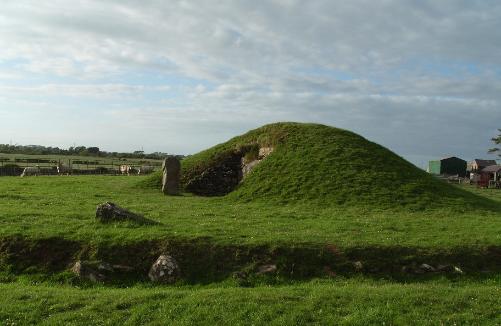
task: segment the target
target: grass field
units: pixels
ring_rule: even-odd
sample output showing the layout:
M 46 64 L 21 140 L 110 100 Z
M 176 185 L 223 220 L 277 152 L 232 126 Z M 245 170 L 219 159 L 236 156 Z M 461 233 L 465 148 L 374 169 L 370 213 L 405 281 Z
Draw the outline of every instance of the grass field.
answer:
M 178 196 L 164 196 L 159 189 L 159 176 L 72 176 L 0 177 L 0 292 L 10 294 L 0 296 L 0 324 L 11 325 L 47 324 L 106 325 L 170 324 L 285 325 L 332 324 L 367 325 L 500 325 L 501 318 L 501 190 L 449 185 L 426 174 L 382 147 L 347 131 L 316 125 L 278 124 L 261 128 L 183 160 L 184 183 L 203 170 L 220 163 L 237 148 L 251 148 L 256 144 L 276 148 L 230 195 L 222 197 L 200 197 L 184 193 Z M 76 260 L 105 262 L 131 267 L 129 271 L 96 284 L 69 271 Z M 149 268 L 159 255 L 166 252 L 176 258 L 181 270 L 178 281 L 169 286 L 152 283 L 147 276 Z M 100 223 L 95 217 L 96 205 L 110 201 L 146 217 L 146 222 L 124 222 Z M 422 272 L 421 264 L 449 266 L 447 271 Z M 351 162 L 345 168 L 350 179 L 337 173 L 340 162 Z M 277 268 L 271 273 L 260 273 L 260 267 L 272 264 Z M 304 169 L 305 155 L 314 161 L 314 167 Z M 319 146 L 306 146 L 318 142 Z
M 335 245 L 342 251 L 380 249 L 378 260 L 384 260 L 384 247 L 422 250 L 413 254 L 448 254 L 453 257 L 463 250 L 470 250 L 473 258 L 485 248 L 501 245 L 501 216 L 498 212 L 478 211 L 460 213 L 443 209 L 420 212 L 350 209 L 333 207 L 318 209 L 304 204 L 267 206 L 263 203 L 238 203 L 221 198 L 205 198 L 190 196 L 165 197 L 159 191 L 138 189 L 139 178 L 87 176 L 54 177 L 6 178 L 0 179 L 0 237 L 6 241 L 12 237 L 30 238 L 33 246 L 48 239 L 69 239 L 105 250 L 118 247 L 133 251 L 134 243 L 174 238 L 180 243 L 203 239 L 203 246 L 214 245 L 262 246 L 300 248 L 314 248 Z M 76 281 L 64 272 L 25 265 L 11 266 L 8 259 L 3 259 L 0 290 L 10 296 L 0 296 L 0 319 L 5 325 L 58 324 L 100 325 L 105 324 L 217 324 L 339 324 L 356 325 L 379 324 L 395 325 L 418 324 L 481 324 L 494 325 L 500 323 L 501 287 L 497 261 L 489 274 L 483 275 L 473 270 L 462 276 L 400 279 L 383 274 L 325 276 L 320 273 L 306 278 L 292 279 L 286 278 L 258 279 L 248 288 L 234 282 L 230 273 L 219 279 L 203 278 L 204 273 L 215 273 L 210 266 L 199 266 L 202 270 L 191 280 L 169 287 L 153 287 L 143 279 L 121 284 L 97 285 Z M 130 223 L 100 224 L 94 219 L 95 205 L 108 200 L 112 200 L 160 224 L 140 225 Z M 464 187 L 464 191 L 472 191 L 501 204 L 501 192 Z
M 188 195 L 168 197 L 163 196 L 160 191 L 137 189 L 137 182 L 145 178 L 85 176 L 59 177 L 48 176 L 27 178 L 5 177 L 0 180 L 0 236 L 4 237 L 19 234 L 32 238 L 62 237 L 77 240 L 97 242 L 121 242 L 173 237 L 190 238 L 210 237 L 214 242 L 248 244 L 305 243 L 316 244 L 333 243 L 341 247 L 383 245 L 447 248 L 463 246 L 485 246 L 501 244 L 501 213 L 488 211 L 466 211 L 462 213 L 445 209 L 438 209 L 419 212 L 376 210 L 354 207 L 339 207 L 335 206 L 319 208 L 313 205 L 302 204 L 294 205 L 271 205 L 261 202 L 240 203 L 217 197 L 207 198 Z M 158 225 L 139 225 L 124 223 L 111 226 L 95 223 L 95 206 L 106 201 L 112 201 L 159 223 Z M 501 205 L 501 192 L 492 189 L 478 192 L 479 196 L 485 194 Z
M 0 284 L 0 291 L 10 294 L 0 296 L 0 319 L 7 325 L 189 325 L 497 325 L 501 324 L 500 304 L 501 290 L 499 283 L 461 282 L 453 283 L 441 281 L 413 284 L 398 284 L 382 281 L 359 280 L 317 281 L 286 286 L 270 287 L 240 288 L 220 286 L 204 287 L 166 287 L 148 288 L 138 287 L 123 289 L 98 287 L 83 289 L 61 286 L 10 284 Z

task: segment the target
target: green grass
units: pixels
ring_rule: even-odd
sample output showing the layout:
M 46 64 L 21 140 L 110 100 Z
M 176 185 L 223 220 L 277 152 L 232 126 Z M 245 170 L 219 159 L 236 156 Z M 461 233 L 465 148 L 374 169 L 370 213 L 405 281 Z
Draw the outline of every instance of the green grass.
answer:
M 183 161 L 184 182 L 237 148 L 273 145 L 276 150 L 251 173 L 236 191 L 224 197 L 164 196 L 158 189 L 158 177 L 86 176 L 4 177 L 0 179 L 0 325 L 44 325 L 224 324 L 233 325 L 245 324 L 300 325 L 316 324 L 381 325 L 500 324 L 501 191 L 452 186 L 435 179 L 389 151 L 350 132 L 319 125 L 274 124 L 250 132 Z M 93 284 L 78 278 L 67 270 L 76 259 L 91 260 L 98 259 L 135 267 L 134 273 L 102 284 Z M 148 281 L 146 274 L 151 263 L 166 249 L 180 263 L 182 279 L 173 286 L 157 286 Z M 139 224 L 128 222 L 101 224 L 95 218 L 96 205 L 110 200 L 157 223 Z M 461 267 L 463 274 L 407 275 L 400 268 L 413 263 L 450 264 Z M 270 275 L 256 275 L 257 266 L 276 263 L 278 271 Z M 363 261 L 364 271 L 354 271 L 353 261 Z M 244 281 L 233 275 L 245 271 L 249 276 Z
M 342 208 L 337 206 L 319 207 L 302 203 L 283 205 L 271 205 L 263 201 L 241 202 L 220 198 L 205 198 L 190 196 L 165 197 L 159 191 L 138 189 L 137 182 L 148 177 L 61 176 L 24 178 L 8 177 L 0 178 L 0 239 L 7 241 L 13 236 L 32 239 L 32 244 L 14 253 L 17 257 L 0 257 L 0 293 L 9 293 L 0 297 L 0 325 L 55 325 L 218 324 L 236 325 L 257 324 L 287 325 L 330 324 L 363 325 L 373 324 L 406 325 L 452 324 L 493 325 L 500 323 L 501 287 L 496 259 L 491 259 L 495 269 L 485 276 L 473 270 L 484 248 L 501 246 L 501 215 L 495 211 L 479 210 L 460 212 L 446 208 L 414 212 L 403 210 L 375 210 L 362 207 Z M 77 241 L 84 249 L 102 258 L 123 259 L 127 262 L 142 260 L 147 268 L 154 256 L 144 256 L 143 245 L 150 241 L 175 239 L 181 247 L 194 241 L 202 241 L 200 246 L 194 246 L 196 256 L 178 258 L 185 269 L 198 268 L 186 281 L 171 287 L 155 287 L 144 280 L 104 285 L 95 285 L 76 281 L 66 272 L 53 274 L 43 266 L 50 263 L 68 264 L 61 256 L 67 248 L 63 239 Z M 329 279 L 322 276 L 323 260 L 312 247 L 323 248 L 328 244 L 347 252 L 367 251 L 363 258 L 371 258 L 382 266 L 394 264 L 395 260 L 420 258 L 431 264 L 437 256 L 471 264 L 471 272 L 460 265 L 467 272 L 465 276 L 400 279 L 384 274 L 374 274 L 371 279 L 351 276 L 347 281 L 341 276 Z M 226 271 L 217 267 L 224 261 L 224 251 L 214 253 L 212 247 L 218 245 L 247 247 L 268 246 L 271 253 L 281 246 L 302 255 L 309 267 L 318 272 L 310 275 L 323 279 L 306 282 L 278 275 L 276 279 L 255 279 L 248 289 L 238 286 L 229 274 L 215 275 Z M 110 199 L 161 224 L 155 225 L 137 225 L 129 223 L 98 224 L 94 217 L 96 205 Z M 471 191 L 480 196 L 488 196 L 494 203 L 501 203 L 501 192 L 464 187 L 462 191 Z M 279 268 L 289 269 L 294 257 L 278 256 Z M 41 255 L 31 255 L 31 247 L 44 249 Z M 8 242 L 0 243 L 0 252 L 9 246 Z M 20 266 L 9 265 L 13 260 L 20 259 Z
M 135 184 L 144 177 L 56 176 L 27 178 L 5 177 L 0 179 L 0 237 L 19 235 L 31 238 L 61 237 L 83 241 L 120 243 L 159 238 L 195 238 L 208 237 L 216 243 L 261 244 L 298 244 L 303 243 L 318 244 L 333 243 L 342 247 L 367 246 L 405 246 L 447 248 L 461 246 L 484 246 L 501 244 L 501 213 L 489 211 L 467 210 L 461 213 L 450 209 L 440 209 L 418 212 L 366 209 L 362 207 L 341 208 L 336 206 L 320 207 L 305 204 L 273 205 L 263 202 L 240 202 L 219 198 L 208 198 L 189 196 L 165 197 L 159 191 L 138 189 Z M 97 223 L 94 216 L 96 205 L 106 201 L 112 201 L 159 223 L 159 225 L 138 225 L 123 223 L 104 225 Z M 492 201 L 501 204 L 501 192 L 490 192 Z
M 136 287 L 124 289 L 100 287 L 81 289 L 64 286 L 30 285 L 16 283 L 0 285 L 0 292 L 10 294 L 0 296 L 0 320 L 5 325 L 162 325 L 170 324 L 187 325 L 388 325 L 500 325 L 501 288 L 498 282 L 459 282 L 437 281 L 418 284 L 399 284 L 359 279 L 347 281 L 316 281 L 286 286 L 245 288 L 225 287 L 164 287 L 150 288 Z
M 485 208 L 499 210 L 499 205 L 495 205 L 489 200 L 461 190 L 440 181 L 383 147 L 349 131 L 316 124 L 288 123 L 275 123 L 256 129 L 187 158 L 182 162 L 183 180 L 185 184 L 211 166 L 217 165 L 232 152 L 240 149 L 252 151 L 256 146 L 271 146 L 275 148 L 274 152 L 260 164 L 255 169 L 240 185 L 236 190 L 228 195 L 228 200 L 239 202 L 261 201 L 272 204 L 303 203 L 325 206 L 362 207 L 366 209 L 405 209 L 409 211 L 443 208 L 460 210 Z M 144 181 L 143 186 L 158 189 L 161 175 L 157 174 Z

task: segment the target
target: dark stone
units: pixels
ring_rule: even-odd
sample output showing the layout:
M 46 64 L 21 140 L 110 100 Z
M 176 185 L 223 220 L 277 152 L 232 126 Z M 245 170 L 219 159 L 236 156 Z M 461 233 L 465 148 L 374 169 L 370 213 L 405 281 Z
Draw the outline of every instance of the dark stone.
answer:
M 162 165 L 163 176 L 162 181 L 162 192 L 166 195 L 178 195 L 179 193 L 180 184 L 181 166 L 180 162 L 178 158 L 174 156 L 170 156 L 165 159 Z
M 185 181 L 185 186 L 186 190 L 197 195 L 206 196 L 223 196 L 235 190 L 242 180 L 247 175 L 268 156 L 273 152 L 273 147 L 268 147 L 256 148 L 254 144 L 230 151 L 221 154 L 216 160 L 215 164 L 206 168 L 202 171 Z M 255 157 L 248 162 L 246 155 L 251 153 L 256 150 Z
M 240 271 L 233 273 L 233 277 L 236 282 L 239 285 L 237 286 L 246 287 L 251 286 L 251 282 L 249 279 L 249 274 L 243 271 Z
M 77 261 L 73 266 L 71 269 L 72 272 L 78 276 L 78 277 L 87 279 L 93 282 L 100 282 L 105 280 L 106 278 L 104 274 L 105 273 L 100 272 L 97 267 L 96 264 L 89 263 L 87 262 Z
M 242 172 L 241 161 L 243 153 L 239 152 L 229 153 L 225 159 L 215 166 L 208 168 L 199 175 L 196 176 L 189 181 L 186 186 L 186 190 L 197 195 L 208 196 L 222 196 L 227 194 L 234 190 L 242 179 Z
M 81 261 L 79 260 L 72 266 L 71 271 L 79 277 L 82 278 L 87 279 L 93 282 L 102 282 L 118 277 L 119 274 L 133 271 L 134 269 L 132 267 L 121 265 L 113 265 L 106 262 L 100 261 Z
M 419 273 L 425 273 L 436 272 L 436 270 L 433 266 L 424 263 L 420 265 L 417 271 Z
M 111 202 L 107 202 L 97 206 L 96 213 L 96 218 L 103 222 L 120 221 L 124 221 L 129 220 L 137 222 L 144 222 L 147 220 L 143 216 L 133 213 L 123 208 L 122 208 Z

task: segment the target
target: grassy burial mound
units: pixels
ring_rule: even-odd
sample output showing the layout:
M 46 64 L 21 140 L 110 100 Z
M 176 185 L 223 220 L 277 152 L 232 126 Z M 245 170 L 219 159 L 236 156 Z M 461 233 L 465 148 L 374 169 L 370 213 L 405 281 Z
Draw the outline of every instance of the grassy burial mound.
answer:
M 312 203 L 325 206 L 343 205 L 379 208 L 407 208 L 413 210 L 441 207 L 470 208 L 476 207 L 491 208 L 495 206 L 484 199 L 463 191 L 436 179 L 387 149 L 352 132 L 319 124 L 287 123 L 275 123 L 253 130 L 187 158 L 182 163 L 182 183 L 186 191 L 199 195 L 226 195 L 230 199 L 241 201 L 266 201 L 278 203 Z M 157 173 L 143 182 L 143 186 L 159 188 L 161 180 Z

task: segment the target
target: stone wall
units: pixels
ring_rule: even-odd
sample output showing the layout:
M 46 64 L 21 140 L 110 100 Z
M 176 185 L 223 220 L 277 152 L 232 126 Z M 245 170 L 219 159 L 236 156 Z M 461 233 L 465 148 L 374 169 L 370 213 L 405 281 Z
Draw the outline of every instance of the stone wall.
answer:
M 234 190 L 246 175 L 274 150 L 270 147 L 263 147 L 259 149 L 259 153 L 258 158 L 250 162 L 245 162 L 244 157 L 246 153 L 244 150 L 236 150 L 228 155 L 222 160 L 215 165 L 206 169 L 200 174 L 191 179 L 186 185 L 186 190 L 197 195 L 206 196 L 222 196 L 227 194 Z
M 242 152 L 234 152 L 216 165 L 208 168 L 199 175 L 191 179 L 186 185 L 186 191 L 199 195 L 206 196 L 220 196 L 225 195 L 234 190 L 241 180 L 242 176 L 241 164 Z

